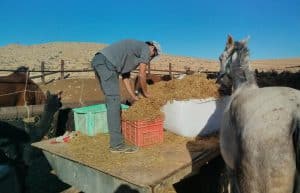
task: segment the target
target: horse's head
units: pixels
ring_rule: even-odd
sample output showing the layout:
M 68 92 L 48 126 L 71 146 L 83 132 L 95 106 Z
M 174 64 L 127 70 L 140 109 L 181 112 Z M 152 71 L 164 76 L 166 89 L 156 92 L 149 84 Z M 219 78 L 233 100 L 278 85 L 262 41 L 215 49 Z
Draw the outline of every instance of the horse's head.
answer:
M 219 58 L 220 64 L 220 70 L 217 79 L 217 83 L 218 83 L 230 89 L 233 83 L 233 79 L 238 78 L 242 78 L 240 77 L 245 76 L 241 74 L 244 73 L 245 68 L 248 68 L 248 53 L 247 42 L 249 38 L 247 38 L 241 41 L 234 41 L 232 36 L 228 35 L 228 36 L 225 48 L 222 54 L 221 54 Z
M 60 92 L 56 94 L 51 94 L 48 90 L 46 94 L 45 111 L 49 112 L 53 112 L 53 113 L 57 111 L 62 105 L 61 100 L 62 91 L 60 91 Z

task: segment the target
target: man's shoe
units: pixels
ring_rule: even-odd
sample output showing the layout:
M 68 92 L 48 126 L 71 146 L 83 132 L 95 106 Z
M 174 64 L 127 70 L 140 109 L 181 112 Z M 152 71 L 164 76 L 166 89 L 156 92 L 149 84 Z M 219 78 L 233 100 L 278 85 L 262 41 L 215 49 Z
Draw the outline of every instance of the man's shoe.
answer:
M 138 148 L 134 146 L 130 146 L 125 144 L 122 144 L 116 147 L 110 147 L 109 149 L 111 153 L 134 153 L 138 151 Z

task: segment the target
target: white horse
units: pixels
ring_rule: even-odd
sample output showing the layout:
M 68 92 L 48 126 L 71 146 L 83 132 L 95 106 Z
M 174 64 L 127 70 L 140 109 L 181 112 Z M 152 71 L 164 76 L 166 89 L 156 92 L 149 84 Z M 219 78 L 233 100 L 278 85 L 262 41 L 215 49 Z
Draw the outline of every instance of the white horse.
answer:
M 299 169 L 300 153 L 300 91 L 286 87 L 270 87 L 258 88 L 254 75 L 250 69 L 249 56 L 249 51 L 247 47 L 247 40 L 239 41 L 234 42 L 232 37 L 228 36 L 226 46 L 224 51 L 220 57 L 220 70 L 218 80 L 219 83 L 227 88 L 232 88 L 232 93 L 230 101 L 224 113 L 220 133 L 220 147 L 222 156 L 230 172 L 231 184 L 231 192 L 244 193 L 300 193 L 300 187 Z

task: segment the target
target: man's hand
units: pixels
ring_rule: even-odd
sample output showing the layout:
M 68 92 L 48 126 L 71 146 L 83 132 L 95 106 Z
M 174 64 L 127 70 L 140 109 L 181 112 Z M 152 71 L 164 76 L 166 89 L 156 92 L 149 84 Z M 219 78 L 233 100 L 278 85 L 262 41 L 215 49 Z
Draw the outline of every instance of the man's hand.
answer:
M 149 96 L 150 98 L 150 94 L 147 91 L 146 75 L 147 64 L 141 63 L 139 67 L 139 72 L 138 77 L 139 75 L 139 81 L 142 91 L 143 95 L 148 98 Z
M 145 93 L 143 93 L 146 98 L 148 98 L 152 96 L 147 92 Z
M 124 83 L 126 89 L 130 95 L 133 101 L 133 102 L 138 100 L 140 99 L 136 96 L 134 91 L 133 90 L 130 80 L 130 73 L 126 73 L 128 74 L 123 74 L 122 77 L 122 79 Z
M 134 96 L 132 97 L 133 101 L 134 102 L 140 99 L 138 98 L 140 97 Z

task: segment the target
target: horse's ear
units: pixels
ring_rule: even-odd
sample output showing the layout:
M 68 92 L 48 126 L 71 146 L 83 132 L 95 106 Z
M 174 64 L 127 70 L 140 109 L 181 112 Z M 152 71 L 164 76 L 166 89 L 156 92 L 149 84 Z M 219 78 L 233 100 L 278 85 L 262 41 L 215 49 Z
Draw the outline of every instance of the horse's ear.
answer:
M 227 39 L 227 43 L 226 44 L 230 46 L 233 45 L 234 42 L 233 37 L 229 34 L 228 33 Z
M 60 98 L 61 99 L 63 91 L 59 91 L 57 94 L 58 98 Z
M 241 41 L 242 44 L 246 45 L 248 42 L 250 38 L 249 34 L 247 37 L 242 40 Z

